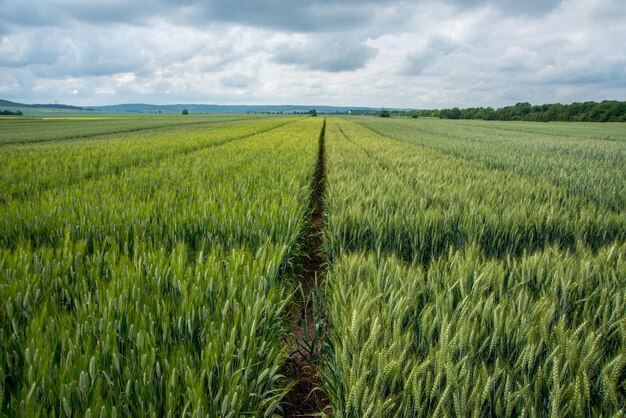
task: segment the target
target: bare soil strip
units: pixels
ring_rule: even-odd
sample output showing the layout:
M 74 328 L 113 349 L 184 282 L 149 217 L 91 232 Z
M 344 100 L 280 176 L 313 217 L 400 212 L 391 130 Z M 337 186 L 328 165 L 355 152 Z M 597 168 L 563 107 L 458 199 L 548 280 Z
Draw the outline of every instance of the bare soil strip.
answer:
M 303 292 L 297 295 L 296 303 L 298 308 L 293 310 L 292 319 L 294 331 L 294 341 L 287 371 L 288 376 L 297 382 L 285 398 L 285 411 L 287 417 L 297 417 L 318 416 L 328 403 L 322 392 L 318 389 L 320 344 L 319 340 L 314 341 L 315 333 L 315 314 L 312 300 L 315 296 L 316 286 L 322 283 L 327 260 L 323 245 L 324 217 L 324 199 L 326 184 L 325 145 L 325 134 L 326 122 L 325 118 L 319 140 L 318 158 L 314 175 L 311 194 L 309 201 L 309 211 L 310 215 L 307 224 L 307 230 L 304 240 L 303 254 L 300 263 L 302 271 L 298 278 Z

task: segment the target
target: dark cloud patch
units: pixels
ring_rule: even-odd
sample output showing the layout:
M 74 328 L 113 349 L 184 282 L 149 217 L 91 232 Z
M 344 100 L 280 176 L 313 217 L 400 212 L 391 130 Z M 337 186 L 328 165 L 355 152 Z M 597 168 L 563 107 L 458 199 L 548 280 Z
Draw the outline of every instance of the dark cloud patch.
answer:
M 135 1 L 115 0 L 104 2 L 87 2 L 80 0 L 57 0 L 35 1 L 26 8 L 21 0 L 3 0 L 0 4 L 0 20 L 14 25 L 33 26 L 58 25 L 73 21 L 88 22 L 93 24 L 116 23 L 126 23 L 143 24 L 155 19 L 159 19 L 181 24 L 231 23 L 263 28 L 270 28 L 298 32 L 347 31 L 362 28 L 377 18 L 375 10 L 404 2 L 399 0 L 376 1 L 372 0 L 320 0 L 314 3 L 289 0 L 270 0 L 266 1 L 246 0 L 183 0 L 175 4 L 164 0 L 139 0 Z
M 622 0 L 605 0 L 600 2 L 590 11 L 590 15 L 594 18 L 601 20 L 614 21 L 619 20 L 624 21 L 626 18 L 626 3 Z
M 412 16 L 418 6 L 431 4 L 433 0 L 419 0 L 415 2 L 403 0 L 320 0 L 313 2 L 286 0 L 182 0 L 174 3 L 164 0 L 109 0 L 104 2 L 77 0 L 34 0 L 26 7 L 22 0 L 1 0 L 0 5 L 0 33 L 8 28 L 21 26 L 42 27 L 65 26 L 77 23 L 100 25 L 120 24 L 149 25 L 155 21 L 164 21 L 176 25 L 202 27 L 208 24 L 233 24 L 291 32 L 310 33 L 335 32 L 358 32 L 376 36 L 396 29 Z M 505 14 L 512 15 L 524 14 L 533 15 L 548 13 L 560 4 L 561 0 L 439 0 L 436 4 L 449 4 L 459 12 L 486 6 L 494 8 Z
M 126 1 L 120 0 L 111 0 L 104 2 L 97 2 L 77 0 L 34 0 L 26 6 L 24 2 L 19 0 L 2 0 L 0 4 L 0 20 L 10 25 L 19 26 L 39 26 L 48 27 L 71 24 L 73 22 L 77 22 L 97 24 L 118 23 L 137 23 L 162 14 L 166 17 L 171 17 L 173 14 L 167 14 L 167 3 L 161 0 L 152 2 L 147 0 Z M 170 12 L 175 11 L 178 7 L 170 8 Z
M 10 29 L 8 24 L 7 23 L 0 20 L 0 40 L 5 36 L 11 33 L 11 29 Z
M 313 37 L 302 42 L 281 45 L 274 54 L 273 58 L 275 62 L 282 64 L 287 64 L 296 65 L 307 69 L 324 71 L 329 72 L 337 72 L 357 70 L 366 66 L 367 62 L 376 55 L 376 50 L 371 47 L 357 41 L 347 39 L 343 40 L 338 35 L 337 38 L 331 37 Z
M 463 10 L 484 6 L 488 6 L 497 9 L 505 14 L 512 15 L 524 14 L 534 16 L 548 13 L 555 9 L 563 0 L 448 0 L 447 2 L 454 5 L 458 8 Z
M 420 75 L 429 67 L 435 64 L 441 58 L 452 52 L 457 46 L 450 40 L 439 36 L 431 38 L 424 47 L 407 55 L 404 63 L 401 69 L 401 73 L 405 75 Z
M 161 15 L 168 16 L 173 16 L 168 14 L 168 9 L 175 14 L 177 9 L 185 5 L 185 1 L 177 2 L 177 5 L 164 1 L 135 0 L 131 1 L 125 0 L 109 0 L 100 2 L 84 1 L 72 1 L 62 0 L 62 3 L 66 5 L 69 3 L 67 14 L 75 19 L 79 21 L 84 21 L 124 23 L 140 21 L 152 17 Z
M 325 0 L 314 2 L 307 2 L 288 0 L 271 0 L 267 1 L 243 0 L 198 2 L 192 6 L 201 11 L 201 16 L 208 19 L 248 25 L 256 27 L 271 28 L 289 31 L 306 32 L 339 31 L 353 30 L 368 24 L 375 16 L 375 6 L 377 2 L 370 0 L 361 1 L 355 0 L 347 0 L 339 1 Z
M 430 52 L 416 52 L 409 54 L 406 58 L 403 69 L 402 68 L 402 73 L 406 75 L 419 75 L 428 67 L 433 64 L 435 58 L 433 54 L 429 51 Z

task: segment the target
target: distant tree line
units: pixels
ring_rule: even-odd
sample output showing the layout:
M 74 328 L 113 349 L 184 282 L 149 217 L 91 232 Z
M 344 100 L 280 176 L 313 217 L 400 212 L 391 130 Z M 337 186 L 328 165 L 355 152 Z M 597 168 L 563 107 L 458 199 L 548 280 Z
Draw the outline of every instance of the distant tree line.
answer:
M 406 112 L 406 115 L 416 115 L 420 117 L 438 117 L 444 119 L 470 119 L 516 121 L 578 121 L 601 122 L 626 122 L 626 102 L 620 101 L 603 101 L 599 102 L 577 102 L 570 104 L 554 104 L 532 105 L 526 102 L 495 109 L 488 107 L 481 107 L 460 109 L 456 107 L 451 109 L 431 110 L 422 110 L 410 112 Z
M 19 110 L 14 112 L 15 111 L 5 110 L 0 110 L 0 116 L 21 116 L 23 115 L 22 111 Z

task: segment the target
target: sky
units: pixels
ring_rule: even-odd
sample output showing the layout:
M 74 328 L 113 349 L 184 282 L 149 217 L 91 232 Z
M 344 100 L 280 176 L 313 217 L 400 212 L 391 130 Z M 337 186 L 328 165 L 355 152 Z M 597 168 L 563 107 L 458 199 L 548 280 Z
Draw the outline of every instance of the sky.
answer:
M 80 105 L 135 103 L 289 104 L 421 108 L 488 106 L 497 107 L 522 102 L 535 104 L 609 99 L 626 101 L 626 0 L 314 0 L 180 0 L 175 2 L 163 0 L 29 0 L 0 0 L 0 98 L 27 103 L 62 103 Z

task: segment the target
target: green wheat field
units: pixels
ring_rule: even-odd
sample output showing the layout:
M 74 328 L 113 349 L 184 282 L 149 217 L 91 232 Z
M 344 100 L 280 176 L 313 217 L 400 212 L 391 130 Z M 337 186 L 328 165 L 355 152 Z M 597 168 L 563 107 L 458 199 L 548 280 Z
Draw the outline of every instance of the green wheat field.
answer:
M 539 123 L 367 117 L 191 115 L 98 118 L 2 119 L 0 129 L 0 416 L 97 417 L 196 417 L 284 416 L 289 409 L 288 394 L 296 383 L 287 371 L 294 344 L 293 307 L 302 291 L 298 277 L 311 250 L 306 245 L 318 156 L 325 157 L 323 230 L 324 274 L 311 291 L 318 348 L 314 361 L 320 416 L 349 417 L 623 417 L 626 412 L 626 130 L 621 123 Z

